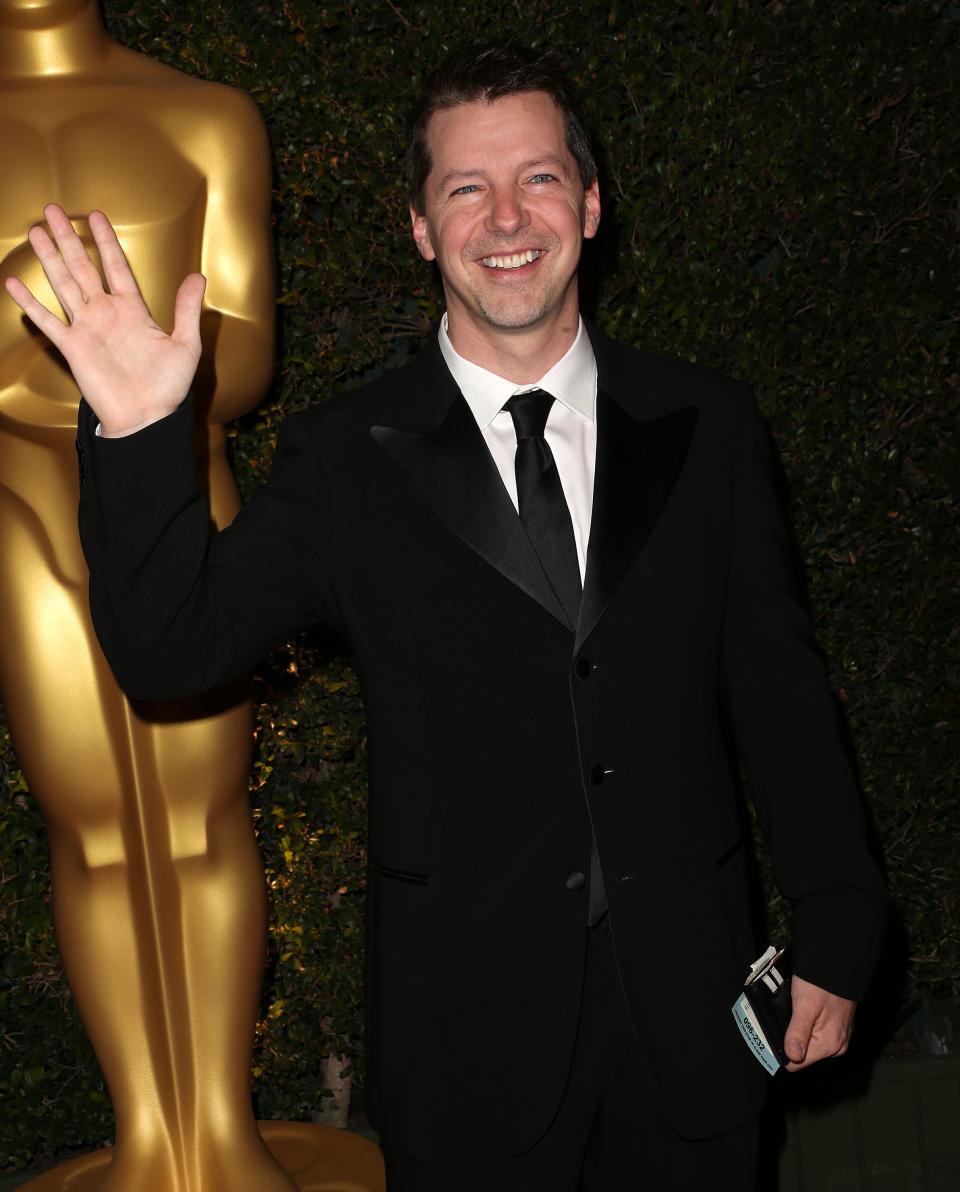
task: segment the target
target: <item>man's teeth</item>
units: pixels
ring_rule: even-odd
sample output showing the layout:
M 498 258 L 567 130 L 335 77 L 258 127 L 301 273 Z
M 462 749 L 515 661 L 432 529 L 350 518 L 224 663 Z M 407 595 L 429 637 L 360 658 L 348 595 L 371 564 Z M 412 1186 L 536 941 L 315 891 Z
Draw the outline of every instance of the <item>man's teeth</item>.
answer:
M 523 252 L 504 256 L 490 256 L 482 259 L 482 264 L 488 268 L 514 269 L 538 259 L 543 253 L 539 250 L 530 249 Z

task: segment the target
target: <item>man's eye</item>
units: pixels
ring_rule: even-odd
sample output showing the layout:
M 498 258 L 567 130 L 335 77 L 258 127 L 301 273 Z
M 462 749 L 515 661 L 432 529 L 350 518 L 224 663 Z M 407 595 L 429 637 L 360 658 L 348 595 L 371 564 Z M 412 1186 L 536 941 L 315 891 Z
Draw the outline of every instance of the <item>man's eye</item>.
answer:
M 476 184 L 467 184 L 460 187 L 451 192 L 453 195 L 460 194 L 471 193 L 477 190 L 478 188 Z
M 533 183 L 540 184 L 557 180 L 554 175 L 547 173 L 542 173 L 533 176 L 530 180 Z

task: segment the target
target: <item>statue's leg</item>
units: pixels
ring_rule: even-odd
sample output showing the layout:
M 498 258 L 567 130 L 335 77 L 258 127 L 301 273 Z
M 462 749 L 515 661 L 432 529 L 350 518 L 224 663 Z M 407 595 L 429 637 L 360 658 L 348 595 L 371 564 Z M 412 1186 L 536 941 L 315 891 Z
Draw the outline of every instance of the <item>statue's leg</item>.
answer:
M 248 703 L 203 718 L 174 723 L 139 722 L 138 734 L 155 767 L 156 803 L 163 806 L 162 825 L 168 835 L 163 854 L 149 860 L 164 870 L 168 914 L 162 928 L 164 961 L 178 973 L 181 1004 L 174 1014 L 180 1083 L 189 1088 L 189 1133 L 204 1177 L 197 1187 L 266 1188 L 264 1166 L 273 1164 L 255 1128 L 250 1100 L 250 1058 L 265 952 L 266 896 L 262 865 L 254 834 L 247 791 L 252 725 Z
M 162 1189 L 166 1192 L 295 1189 L 261 1142 L 250 1109 L 248 1067 L 264 951 L 264 885 L 246 798 L 251 718 L 245 705 L 183 723 L 155 723 L 137 714 L 119 691 L 92 635 L 84 587 L 54 573 L 42 530 L 28 517 L 0 517 L 9 567 L 0 584 L 0 617 L 5 627 L 0 654 L 0 676 L 13 742 L 27 780 L 43 811 L 50 835 L 55 923 L 66 974 L 111 1091 L 117 1118 L 117 1148 L 102 1189 Z

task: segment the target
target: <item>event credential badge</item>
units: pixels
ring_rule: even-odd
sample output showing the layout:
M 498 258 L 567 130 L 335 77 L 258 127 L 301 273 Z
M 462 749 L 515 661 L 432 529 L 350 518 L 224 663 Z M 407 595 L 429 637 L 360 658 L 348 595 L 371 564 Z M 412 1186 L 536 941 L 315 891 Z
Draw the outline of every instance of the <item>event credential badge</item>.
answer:
M 755 1057 L 772 1076 L 788 1060 L 784 1050 L 784 1038 L 791 1014 L 789 986 L 775 966 L 784 952 L 771 945 L 751 966 L 743 991 L 731 1009 L 742 1036 Z

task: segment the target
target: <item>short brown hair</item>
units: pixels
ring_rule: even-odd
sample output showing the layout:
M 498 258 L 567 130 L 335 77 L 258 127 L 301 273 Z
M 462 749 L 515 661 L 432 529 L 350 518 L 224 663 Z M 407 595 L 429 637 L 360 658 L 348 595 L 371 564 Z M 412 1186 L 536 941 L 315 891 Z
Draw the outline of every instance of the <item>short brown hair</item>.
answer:
M 451 55 L 427 77 L 413 111 L 406 155 L 405 171 L 410 200 L 416 212 L 424 210 L 425 186 L 432 164 L 426 133 L 430 119 L 436 111 L 479 100 L 489 102 L 510 95 L 541 91 L 550 95 L 564 116 L 567 146 L 577 165 L 585 189 L 597 178 L 597 169 L 588 136 L 584 128 L 577 97 L 558 58 L 550 51 L 536 53 L 510 44 L 494 44 L 478 49 L 462 50 Z

